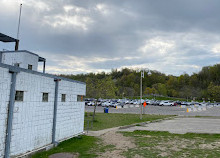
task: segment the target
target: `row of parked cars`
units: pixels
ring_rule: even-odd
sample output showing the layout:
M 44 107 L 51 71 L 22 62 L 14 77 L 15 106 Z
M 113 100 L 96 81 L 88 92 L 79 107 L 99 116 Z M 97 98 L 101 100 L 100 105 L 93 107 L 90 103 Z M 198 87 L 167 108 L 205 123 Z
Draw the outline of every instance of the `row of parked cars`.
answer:
M 206 104 L 208 105 L 212 103 L 206 102 L 208 103 L 192 102 L 181 101 L 163 100 L 151 100 L 147 99 L 145 100 L 143 99 L 141 100 L 142 104 L 145 102 L 148 104 L 146 105 L 163 106 L 171 106 L 184 105 L 188 106 L 195 105 L 202 105 Z M 123 107 L 126 104 L 131 104 L 136 105 L 140 104 L 140 100 L 136 99 L 130 100 L 132 99 L 98 99 L 97 102 L 97 106 L 108 107 L 114 107 L 119 106 L 119 105 Z M 86 99 L 85 102 L 86 105 L 90 106 L 94 106 L 96 101 L 95 99 Z M 219 103 L 214 103 L 217 104 Z
M 215 101 L 215 103 L 205 102 L 198 102 L 190 101 L 192 102 L 181 101 L 177 101 L 165 100 L 161 101 L 155 100 L 149 100 L 147 103 L 150 105 L 166 106 L 174 106 L 181 105 L 190 106 L 194 105 L 199 106 L 203 106 L 201 105 L 206 106 L 212 105 L 215 106 L 220 106 L 220 103 L 216 103 Z
M 97 101 L 97 106 L 108 107 L 113 107 L 115 108 L 120 105 L 121 106 L 123 107 L 125 104 L 126 103 L 118 99 L 108 99 L 110 100 L 104 99 L 100 99 L 98 100 Z M 92 100 L 86 99 L 85 101 L 85 105 L 92 106 L 94 106 L 96 102 L 96 100 Z
M 159 101 L 161 100 L 148 100 L 146 101 L 147 105 L 163 106 L 174 106 L 181 105 L 181 102 L 177 101 L 165 100 Z

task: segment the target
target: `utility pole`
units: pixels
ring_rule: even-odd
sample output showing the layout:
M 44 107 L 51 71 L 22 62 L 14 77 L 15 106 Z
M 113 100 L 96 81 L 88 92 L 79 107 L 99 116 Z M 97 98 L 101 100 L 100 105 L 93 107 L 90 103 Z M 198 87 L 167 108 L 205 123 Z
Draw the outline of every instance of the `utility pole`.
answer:
M 142 78 L 144 78 L 144 72 L 145 71 L 141 70 L 141 74 L 140 85 L 140 119 L 142 119 L 143 108 L 142 107 Z
M 22 4 L 20 4 L 20 9 L 19 16 L 18 25 L 17 34 L 17 38 L 15 44 L 15 50 L 16 52 L 19 48 L 18 49 L 19 45 L 19 34 L 20 28 L 21 14 L 22 8 Z
M 17 34 L 17 38 L 19 41 L 19 34 L 20 28 L 21 14 L 22 8 L 22 4 L 20 4 L 20 8 L 19 17 L 18 25 Z

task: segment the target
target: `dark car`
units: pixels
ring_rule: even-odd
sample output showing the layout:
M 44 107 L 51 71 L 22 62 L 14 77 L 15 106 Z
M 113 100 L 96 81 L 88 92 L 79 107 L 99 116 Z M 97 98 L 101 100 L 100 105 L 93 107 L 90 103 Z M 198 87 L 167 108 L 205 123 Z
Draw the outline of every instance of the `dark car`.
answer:
M 175 101 L 174 106 L 181 105 L 182 105 L 181 101 Z

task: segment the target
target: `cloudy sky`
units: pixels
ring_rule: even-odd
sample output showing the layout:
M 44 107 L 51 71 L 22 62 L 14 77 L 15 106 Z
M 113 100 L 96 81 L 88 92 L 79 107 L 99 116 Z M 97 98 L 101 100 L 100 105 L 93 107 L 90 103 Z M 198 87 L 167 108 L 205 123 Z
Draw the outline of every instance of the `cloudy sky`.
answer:
M 23 3 L 20 33 L 20 50 L 28 50 L 38 54 L 43 57 L 47 58 L 47 72 L 52 73 L 59 73 L 72 74 L 103 71 L 108 72 L 113 68 L 121 69 L 125 67 L 134 68 L 147 68 L 168 74 L 179 75 L 185 73 L 191 74 L 200 71 L 203 66 L 213 65 L 220 62 L 220 0 L 115 0 L 14 0 L 0 0 L 0 32 L 16 37 L 18 21 L 19 3 Z M 0 49 L 13 49 L 14 44 L 4 44 L 0 43 Z

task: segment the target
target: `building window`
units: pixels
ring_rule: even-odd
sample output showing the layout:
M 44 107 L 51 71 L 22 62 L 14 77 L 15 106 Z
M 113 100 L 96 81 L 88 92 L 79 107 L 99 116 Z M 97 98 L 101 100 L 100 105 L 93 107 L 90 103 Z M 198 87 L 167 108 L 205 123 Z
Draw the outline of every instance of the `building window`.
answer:
M 47 93 L 43 93 L 42 100 L 42 102 L 48 102 L 48 98 L 49 94 Z
M 66 94 L 62 94 L 61 102 L 65 102 L 66 100 Z
M 78 102 L 82 102 L 86 100 L 85 99 L 83 95 L 77 95 L 77 100 Z
M 15 63 L 14 66 L 19 67 L 21 65 L 19 63 Z
M 32 70 L 32 65 L 28 64 L 28 69 L 31 70 Z
M 15 101 L 23 101 L 24 93 L 24 91 L 16 91 L 15 97 Z

